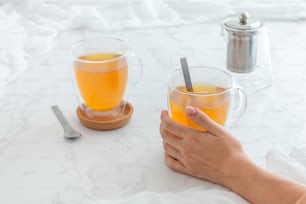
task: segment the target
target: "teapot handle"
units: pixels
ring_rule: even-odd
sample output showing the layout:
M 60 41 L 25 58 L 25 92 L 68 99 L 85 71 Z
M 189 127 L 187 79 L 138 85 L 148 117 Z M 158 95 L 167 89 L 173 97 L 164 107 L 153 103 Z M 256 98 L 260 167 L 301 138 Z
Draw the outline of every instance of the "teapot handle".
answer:
M 228 35 L 222 24 L 220 24 L 221 30 L 220 34 L 226 43 L 227 41 L 228 43 Z

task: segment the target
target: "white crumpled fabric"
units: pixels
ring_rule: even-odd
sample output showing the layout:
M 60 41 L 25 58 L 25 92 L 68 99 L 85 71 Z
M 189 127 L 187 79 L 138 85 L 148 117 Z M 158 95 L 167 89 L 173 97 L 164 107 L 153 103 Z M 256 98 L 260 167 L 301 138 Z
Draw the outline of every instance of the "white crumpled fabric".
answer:
M 0 4 L 0 89 L 1 91 L 7 83 L 17 79 L 20 74 L 26 69 L 34 66 L 43 62 L 45 58 L 53 48 L 55 40 L 60 33 L 67 32 L 74 30 L 90 30 L 100 32 L 105 32 L 128 29 L 136 29 L 179 25 L 218 21 L 227 16 L 235 14 L 243 10 L 247 10 L 253 15 L 266 20 L 299 20 L 306 19 L 306 4 L 304 0 L 286 1 L 275 1 L 271 0 L 267 1 L 256 0 L 252 1 L 246 0 L 222 0 L 214 2 L 207 0 L 190 0 L 186 1 L 166 0 L 91 0 L 84 1 L 77 0 L 3 0 Z

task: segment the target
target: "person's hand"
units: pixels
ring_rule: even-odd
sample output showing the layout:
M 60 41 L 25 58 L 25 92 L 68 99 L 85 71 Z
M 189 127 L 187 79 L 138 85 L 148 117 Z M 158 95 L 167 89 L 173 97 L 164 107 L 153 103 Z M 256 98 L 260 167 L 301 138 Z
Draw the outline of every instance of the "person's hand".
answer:
M 243 151 L 241 144 L 224 128 L 212 120 L 198 109 L 197 108 L 187 107 L 186 109 L 186 113 L 191 120 L 207 130 L 206 132 L 197 130 L 193 128 L 181 125 L 171 119 L 166 110 L 162 110 L 161 117 L 160 132 L 163 139 L 163 144 L 165 152 L 165 159 L 166 163 L 172 170 L 208 180 L 212 182 L 227 186 L 226 179 L 231 176 L 232 171 L 234 171 L 235 164 L 239 165 L 239 159 L 246 159 L 246 155 Z
M 262 203 L 277 204 L 282 203 L 286 204 L 297 203 L 305 203 L 306 187 L 300 184 L 273 174 L 259 167 L 248 159 L 242 148 L 241 144 L 224 128 L 213 121 L 206 115 L 196 108 L 186 107 L 186 113 L 189 118 L 207 130 L 205 132 L 196 129 L 178 124 L 170 118 L 167 111 L 162 111 L 161 116 L 160 132 L 163 139 L 163 144 L 165 151 L 165 161 L 170 168 L 176 171 L 211 181 L 229 188 L 252 203 Z

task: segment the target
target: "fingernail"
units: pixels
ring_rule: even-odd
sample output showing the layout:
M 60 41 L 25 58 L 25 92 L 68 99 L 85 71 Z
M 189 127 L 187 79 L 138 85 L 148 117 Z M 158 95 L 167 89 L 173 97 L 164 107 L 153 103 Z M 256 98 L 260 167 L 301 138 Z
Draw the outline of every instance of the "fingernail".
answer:
M 186 113 L 188 116 L 192 116 L 195 112 L 196 111 L 193 107 L 189 106 L 187 106 L 186 109 Z

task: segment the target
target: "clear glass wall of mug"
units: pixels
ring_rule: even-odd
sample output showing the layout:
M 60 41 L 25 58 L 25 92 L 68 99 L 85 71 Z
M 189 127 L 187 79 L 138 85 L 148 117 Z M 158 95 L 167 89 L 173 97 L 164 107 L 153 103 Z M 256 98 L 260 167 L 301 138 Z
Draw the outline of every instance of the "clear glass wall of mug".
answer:
M 173 120 L 183 125 L 189 126 L 201 130 L 206 130 L 192 121 L 191 121 L 185 113 L 186 106 L 191 106 L 196 107 L 209 116 L 213 120 L 228 129 L 231 122 L 239 118 L 245 111 L 247 103 L 247 97 L 245 92 L 240 87 L 236 85 L 229 73 L 220 69 L 202 66 L 197 66 L 195 67 L 190 67 L 189 71 L 193 86 L 193 92 L 187 91 L 182 70 L 176 70 L 169 76 L 168 91 L 168 109 Z
M 77 94 L 81 109 L 86 116 L 94 120 L 113 120 L 120 115 L 126 104 L 126 95 L 129 75 L 131 74 L 130 59 L 135 58 L 131 51 L 129 49 L 125 41 L 116 38 L 108 37 L 102 37 L 104 38 L 89 39 L 80 41 L 74 44 L 72 48 L 72 72 Z M 141 66 L 141 62 L 137 64 Z M 138 73 L 139 77 L 142 73 Z

